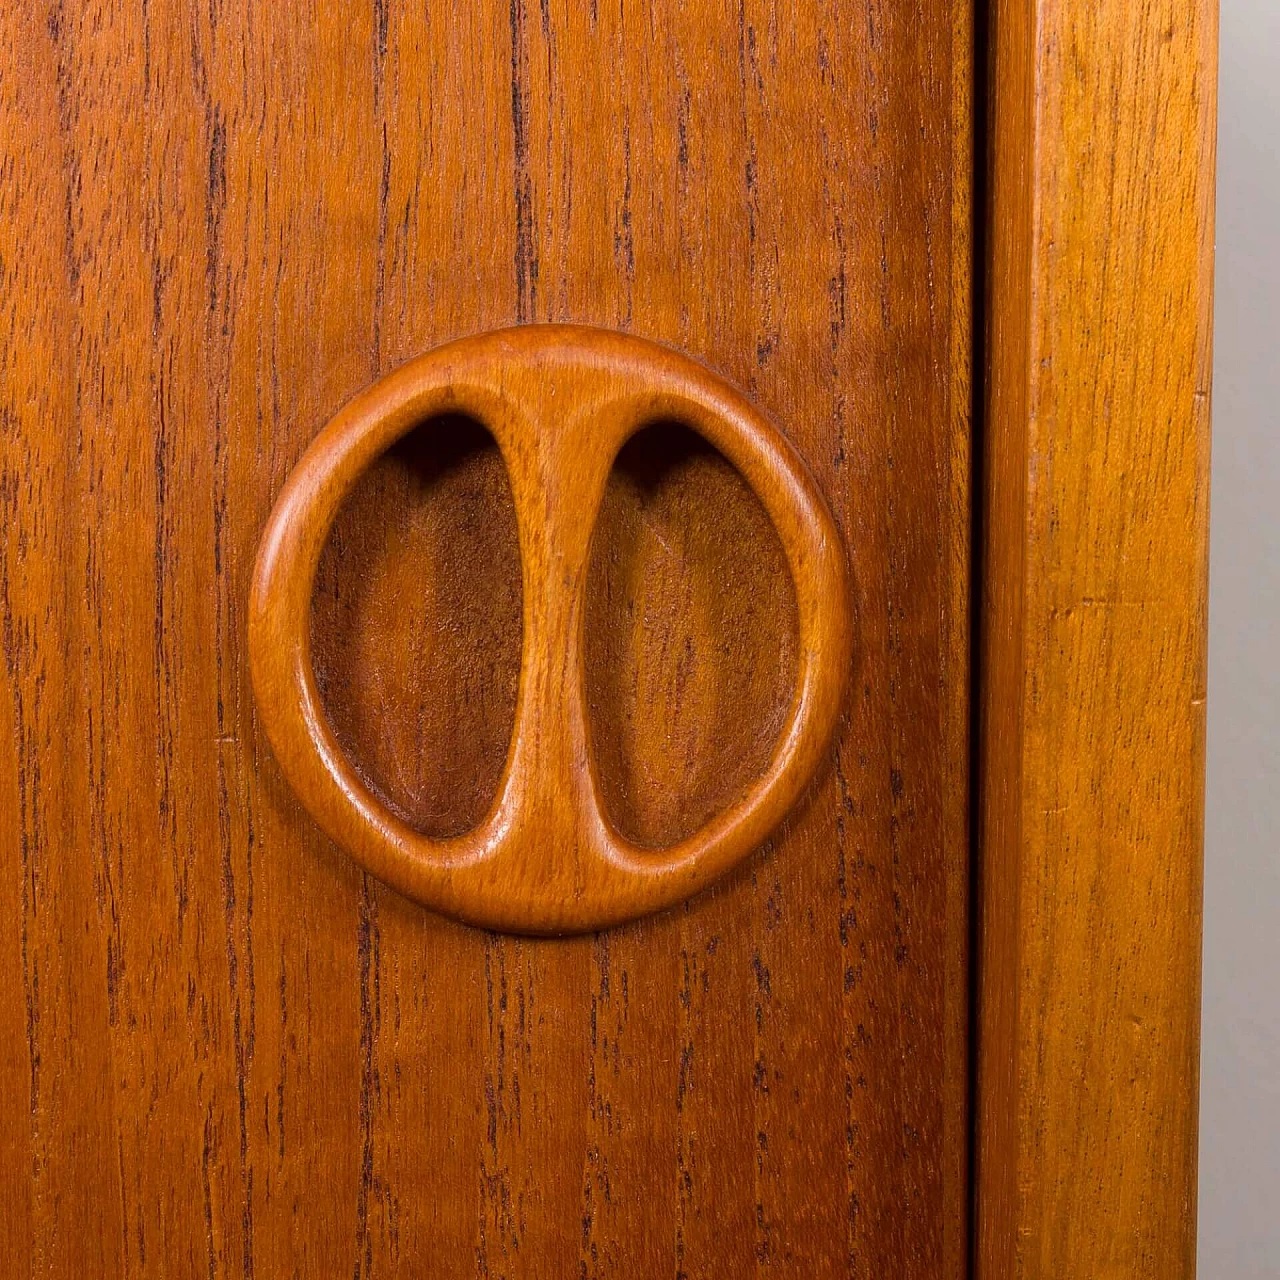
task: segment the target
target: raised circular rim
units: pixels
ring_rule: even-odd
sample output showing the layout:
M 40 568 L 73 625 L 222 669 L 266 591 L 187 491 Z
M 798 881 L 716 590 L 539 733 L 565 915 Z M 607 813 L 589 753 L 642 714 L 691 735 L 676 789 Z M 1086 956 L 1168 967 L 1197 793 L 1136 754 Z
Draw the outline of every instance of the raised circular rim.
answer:
M 735 388 L 686 356 L 642 338 L 579 326 L 526 326 L 457 340 L 406 363 L 354 398 L 323 428 L 290 474 L 263 532 L 249 600 L 249 655 L 252 681 L 264 729 L 287 780 L 317 823 L 367 869 L 425 906 L 482 927 L 525 933 L 570 933 L 602 928 L 673 905 L 709 884 L 757 847 L 790 809 L 816 770 L 839 714 L 852 657 L 852 625 L 847 564 L 834 520 L 805 464 L 780 431 Z M 481 422 L 497 439 L 516 500 L 522 563 L 540 536 L 517 494 L 518 478 L 538 470 L 531 458 L 556 433 L 512 393 L 512 384 L 532 375 L 534 385 L 574 384 L 600 393 L 576 411 L 558 415 L 556 432 L 586 431 L 566 443 L 576 460 L 597 449 L 606 475 L 623 444 L 650 422 L 676 420 L 703 437 L 734 465 L 761 501 L 781 539 L 794 587 L 799 625 L 798 663 L 792 704 L 768 765 L 741 796 L 684 839 L 660 851 L 631 844 L 614 829 L 603 807 L 582 713 L 581 635 L 565 637 L 577 654 L 562 730 L 569 738 L 563 803 L 527 804 L 528 796 L 549 783 L 521 765 L 530 659 L 530 600 L 526 582 L 520 688 L 507 762 L 492 808 L 477 828 L 442 840 L 419 833 L 390 811 L 363 780 L 336 739 L 323 708 L 311 663 L 310 616 L 316 569 L 337 512 L 360 475 L 399 438 L 424 421 L 450 413 L 463 413 Z M 597 493 L 585 528 L 588 547 L 600 513 Z

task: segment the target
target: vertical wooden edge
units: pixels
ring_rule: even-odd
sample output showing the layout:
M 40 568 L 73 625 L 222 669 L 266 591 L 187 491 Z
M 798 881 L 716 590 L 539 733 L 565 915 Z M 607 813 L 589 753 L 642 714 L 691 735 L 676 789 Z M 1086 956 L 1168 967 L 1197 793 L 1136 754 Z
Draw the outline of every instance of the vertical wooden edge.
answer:
M 955 856 L 948 856 L 946 973 L 943 1120 L 948 1165 L 944 1175 L 951 1188 L 944 1201 L 943 1276 L 966 1276 L 971 1248 L 970 1135 L 972 1131 L 971 1048 L 972 909 L 969 858 L 972 842 L 972 680 L 973 550 L 971 534 L 978 477 L 974 473 L 974 351 L 977 308 L 975 300 L 974 215 L 977 194 L 975 80 L 978 30 L 973 0 L 957 0 L 953 6 L 952 75 L 952 246 L 951 335 L 950 528 L 955 529 L 943 623 L 944 660 L 954 694 L 947 701 L 946 741 L 948 814 L 945 838 Z
M 991 0 L 988 12 L 984 361 L 980 544 L 974 1274 L 981 1280 L 1059 1276 L 1191 1277 L 1194 1273 L 1201 893 L 1216 42 L 1216 0 Z
M 1016 1021 L 1017 873 L 1020 840 L 1018 780 L 1022 750 L 1019 698 L 1025 666 L 1022 639 L 1025 560 L 1025 429 L 1028 408 L 1031 188 L 1033 73 L 1029 51 L 1033 32 L 1029 5 L 1013 0 L 991 0 L 988 12 L 984 238 L 981 245 L 986 274 L 981 355 L 984 361 L 978 492 L 979 516 L 977 702 L 977 844 L 975 863 L 975 991 L 977 1010 L 971 1054 L 975 1072 L 973 1179 L 975 1276 L 1013 1277 L 1017 1215 Z

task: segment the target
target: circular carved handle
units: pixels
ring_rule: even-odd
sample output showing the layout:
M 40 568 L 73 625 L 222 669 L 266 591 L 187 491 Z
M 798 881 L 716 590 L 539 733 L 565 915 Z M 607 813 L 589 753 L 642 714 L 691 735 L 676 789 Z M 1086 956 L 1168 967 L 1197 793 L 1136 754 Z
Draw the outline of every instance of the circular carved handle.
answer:
M 463 339 L 420 357 L 387 376 L 340 411 L 310 446 L 286 483 L 264 533 L 253 581 L 249 613 L 249 657 L 261 720 L 285 775 L 319 825 L 370 871 L 426 906 L 479 926 L 529 933 L 562 933 L 597 929 L 672 905 L 708 884 L 761 843 L 798 797 L 821 759 L 838 714 L 851 660 L 852 631 L 845 559 L 833 519 L 801 460 L 779 432 L 736 390 L 688 358 L 652 343 L 610 331 L 564 326 L 530 326 Z M 734 464 L 762 501 L 777 529 L 795 585 L 799 622 L 799 664 L 792 704 L 769 765 L 739 798 L 684 841 L 661 851 L 634 846 L 620 836 L 605 814 L 588 742 L 582 678 L 584 591 L 591 535 L 609 472 L 622 445 L 640 428 L 658 421 L 678 422 L 697 432 Z M 412 427 L 446 413 L 466 413 L 491 431 L 507 464 L 516 510 L 523 583 L 523 650 L 514 731 L 497 797 L 482 824 L 461 836 L 435 840 L 411 828 L 382 805 L 344 755 L 323 710 L 310 659 L 310 608 L 317 565 L 339 507 L 361 473 Z

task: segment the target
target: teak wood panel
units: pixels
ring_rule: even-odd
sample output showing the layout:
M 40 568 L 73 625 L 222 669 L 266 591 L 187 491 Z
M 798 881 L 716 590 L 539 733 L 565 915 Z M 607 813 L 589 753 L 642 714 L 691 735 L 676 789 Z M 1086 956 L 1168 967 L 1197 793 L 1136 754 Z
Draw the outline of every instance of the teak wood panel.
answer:
M 979 997 L 976 1129 L 976 1273 L 980 1280 L 1089 1276 L 1187 1280 L 1194 1274 L 1203 790 L 1216 25 L 1215 0 L 1107 0 L 1100 4 L 998 3 L 993 7 L 988 309 L 989 382 L 984 426 Z
M 3 10 L 1 233 L 0 603 L 5 689 L 0 718 L 0 1256 L 39 1276 L 319 1274 L 961 1276 L 965 1260 L 970 11 L 962 0 L 807 5 L 640 2 L 195 6 L 101 2 Z M 246 664 L 246 607 L 255 546 L 283 480 L 328 417 L 381 374 L 443 340 L 532 320 L 624 328 L 682 349 L 732 380 L 783 428 L 830 501 L 850 554 L 856 616 L 854 669 L 834 746 L 808 799 L 744 869 L 680 909 L 590 938 L 530 941 L 473 931 L 421 910 L 366 874 L 317 831 L 288 788 L 256 723 Z M 485 810 L 509 737 L 521 607 L 508 482 L 487 439 L 456 426 L 397 448 L 340 517 L 316 599 L 317 670 L 337 733 L 374 784 L 426 830 L 462 830 Z M 603 558 L 588 603 L 594 704 L 619 824 L 658 840 L 686 833 L 762 760 L 793 670 L 785 573 L 767 521 L 723 458 L 658 425 L 621 458 L 605 498 Z

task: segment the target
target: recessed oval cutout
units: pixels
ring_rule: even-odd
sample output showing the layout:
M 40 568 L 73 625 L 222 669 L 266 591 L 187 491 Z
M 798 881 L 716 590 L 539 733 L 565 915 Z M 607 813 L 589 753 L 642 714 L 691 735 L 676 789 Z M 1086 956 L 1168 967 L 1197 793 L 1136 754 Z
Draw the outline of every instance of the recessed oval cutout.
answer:
M 421 833 L 441 839 L 478 826 L 493 803 L 511 742 L 521 658 L 521 575 L 516 518 L 507 469 L 491 433 L 467 417 L 442 417 L 425 422 L 406 435 L 361 476 L 339 512 L 320 561 L 312 603 L 311 632 L 315 676 L 332 728 L 352 764 L 389 808 Z
M 639 846 L 661 848 L 679 842 L 740 796 L 767 767 L 793 698 L 797 658 L 798 619 L 794 588 L 779 537 L 763 505 L 730 462 L 698 435 L 678 424 L 659 423 L 641 430 L 622 449 L 611 472 L 592 539 L 585 614 L 585 690 L 591 747 L 606 813 L 620 834 Z

